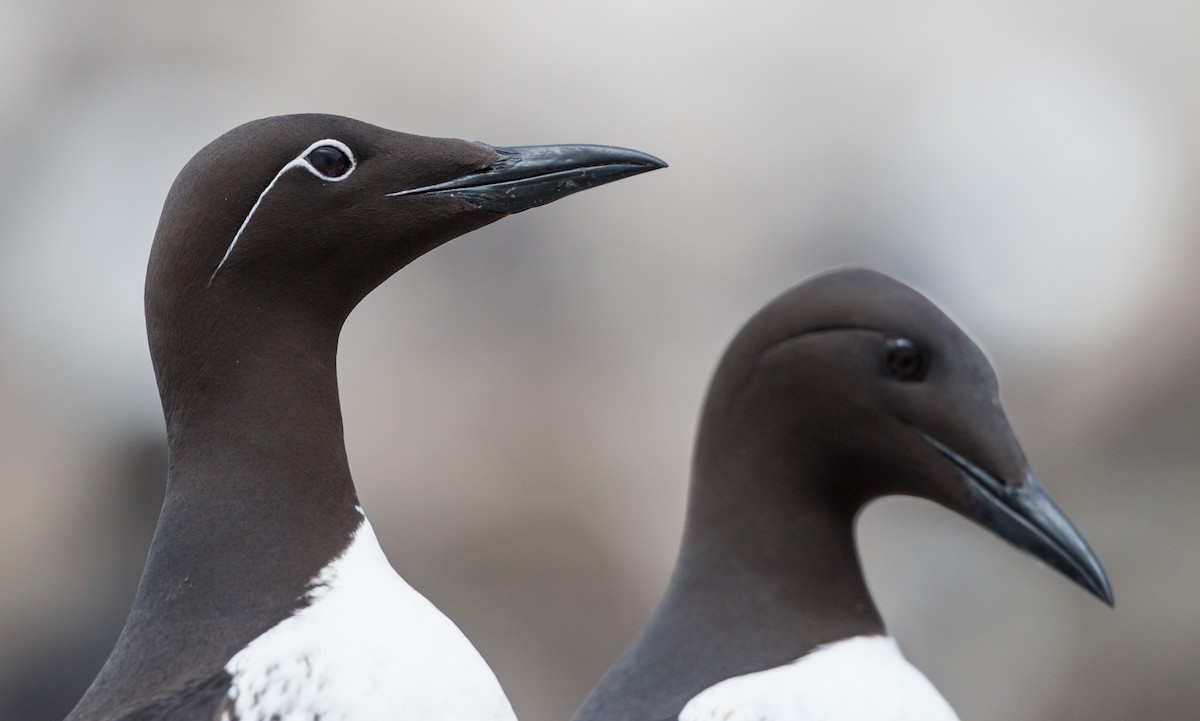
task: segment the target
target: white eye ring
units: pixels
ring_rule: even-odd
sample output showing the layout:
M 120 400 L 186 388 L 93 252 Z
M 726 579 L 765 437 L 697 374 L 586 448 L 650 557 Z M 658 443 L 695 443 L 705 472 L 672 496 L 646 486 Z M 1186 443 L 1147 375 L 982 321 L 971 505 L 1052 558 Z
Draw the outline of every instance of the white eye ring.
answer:
M 255 212 L 267 194 L 281 177 L 289 170 L 297 167 L 303 168 L 319 179 L 331 182 L 340 182 L 350 176 L 357 167 L 357 162 L 354 154 L 346 144 L 336 139 L 326 138 L 313 143 L 281 168 L 258 197 L 235 234 L 223 257 L 210 277 L 208 284 L 210 286 L 216 275 L 230 256 L 240 237 L 248 225 Z M 331 177 L 322 174 L 307 160 L 307 156 L 315 149 L 326 146 L 335 148 L 344 153 L 350 162 L 350 166 L 339 176 Z
M 320 179 L 338 183 L 350 176 L 356 168 L 357 162 L 353 153 L 347 145 L 335 139 L 324 139 L 314 143 L 307 148 L 294 160 L 282 169 L 287 170 L 293 163 L 301 166 Z M 309 154 L 320 147 L 332 147 L 344 154 L 351 164 L 340 176 L 327 176 L 318 171 L 307 159 Z

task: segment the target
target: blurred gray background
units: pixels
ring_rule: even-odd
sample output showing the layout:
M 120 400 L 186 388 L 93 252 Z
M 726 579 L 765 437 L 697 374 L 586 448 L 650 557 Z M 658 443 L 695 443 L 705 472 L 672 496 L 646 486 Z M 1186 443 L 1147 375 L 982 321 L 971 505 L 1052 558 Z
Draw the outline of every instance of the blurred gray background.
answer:
M 1200 702 L 1200 345 L 1197 228 L 1200 6 L 1189 2 L 653 2 L 98 2 L 2 0 L 0 14 L 0 455 L 0 719 L 56 721 L 73 705 L 118 634 L 152 530 L 165 470 L 162 423 L 141 322 L 142 273 L 161 203 L 177 170 L 203 144 L 245 119 L 288 112 L 331 111 L 401 130 L 511 144 L 591 142 L 631 146 L 663 156 L 673 166 L 512 218 L 450 243 L 404 270 L 363 303 L 346 326 L 340 358 L 347 441 L 362 500 L 396 568 L 462 626 L 497 671 L 523 721 L 564 721 L 646 617 L 665 585 L 680 530 L 694 423 L 711 368 L 740 322 L 789 284 L 833 264 L 860 263 L 900 276 L 948 308 L 988 350 L 999 368 L 1006 406 L 1036 471 L 1096 548 L 1116 587 L 1115 611 L 961 518 L 922 502 L 892 498 L 869 508 L 859 526 L 869 581 L 894 635 L 965 719 L 1195 719 Z M 456 451 L 449 438 L 470 438 L 472 452 Z

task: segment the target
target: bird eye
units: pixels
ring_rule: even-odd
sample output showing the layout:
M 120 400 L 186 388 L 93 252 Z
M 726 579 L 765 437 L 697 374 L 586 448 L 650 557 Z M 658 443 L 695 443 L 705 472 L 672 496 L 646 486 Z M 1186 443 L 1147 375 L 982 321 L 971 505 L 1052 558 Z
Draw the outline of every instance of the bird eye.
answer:
M 349 173 L 353 165 L 351 158 L 341 149 L 332 145 L 323 145 L 315 148 L 306 155 L 304 159 L 316 172 L 328 179 L 340 179 Z
M 887 341 L 886 367 L 889 375 L 898 380 L 905 381 L 921 381 L 925 375 L 926 365 L 924 355 L 914 342 L 905 338 L 892 338 Z

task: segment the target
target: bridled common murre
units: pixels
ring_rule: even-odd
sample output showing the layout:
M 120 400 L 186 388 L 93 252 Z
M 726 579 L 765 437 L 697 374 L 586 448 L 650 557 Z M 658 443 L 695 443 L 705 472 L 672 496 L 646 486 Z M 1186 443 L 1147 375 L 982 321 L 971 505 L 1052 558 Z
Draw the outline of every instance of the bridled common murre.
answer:
M 983 353 L 943 312 L 919 294 L 885 275 L 866 270 L 841 270 L 817 276 L 780 295 L 752 318 L 735 337 L 716 370 L 699 425 L 682 547 L 665 596 L 643 629 L 576 713 L 575 721 L 951 721 L 956 714 L 922 674 L 907 663 L 888 634 L 867 589 L 856 552 L 852 527 L 859 511 L 874 498 L 895 493 L 926 498 L 966 516 L 1049 564 L 1110 605 L 1111 588 L 1097 558 L 1033 476 L 1001 407 L 995 374 Z
M 328 114 L 266 118 L 240 126 L 205 147 L 182 169 L 167 198 L 149 259 L 145 296 L 148 335 L 168 432 L 170 463 L 164 504 L 130 616 L 109 659 L 68 721 L 374 721 L 400 717 L 423 721 L 513 721 L 513 711 L 492 672 L 457 627 L 393 572 L 358 504 L 344 449 L 335 365 L 340 327 L 357 302 L 404 265 L 452 238 L 516 212 L 666 164 L 641 152 L 603 146 L 568 145 L 501 148 L 465 141 L 408 135 Z

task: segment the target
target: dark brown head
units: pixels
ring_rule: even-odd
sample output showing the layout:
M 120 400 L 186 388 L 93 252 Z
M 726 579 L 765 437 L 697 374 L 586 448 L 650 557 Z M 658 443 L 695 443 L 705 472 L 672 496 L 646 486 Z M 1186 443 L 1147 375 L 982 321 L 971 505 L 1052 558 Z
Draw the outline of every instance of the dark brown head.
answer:
M 1088 545 L 1038 485 L 1000 405 L 996 375 L 982 351 L 944 313 L 917 292 L 884 275 L 866 270 L 843 270 L 820 275 L 789 290 L 760 311 L 735 338 L 718 369 L 701 424 L 693 502 L 714 491 L 705 488 L 705 477 L 743 477 L 748 487 L 758 478 L 784 479 L 749 493 L 771 504 L 824 502 L 850 516 L 873 498 L 890 494 L 912 495 L 932 500 L 979 522 L 1072 578 L 1109 604 L 1112 594 L 1104 573 Z M 733 463 L 738 473 L 705 474 L 702 468 Z
M 166 200 L 150 258 L 146 288 L 146 310 L 152 353 L 162 386 L 164 365 L 188 375 L 213 345 L 254 343 L 263 329 L 300 327 L 335 334 L 350 311 L 367 293 L 407 263 L 452 238 L 516 212 L 561 198 L 574 192 L 664 166 L 663 162 L 640 152 L 602 146 L 544 146 L 501 148 L 461 140 L 423 137 L 391 131 L 350 119 L 326 115 L 293 115 L 253 121 L 224 134 L 199 152 L 180 173 Z

